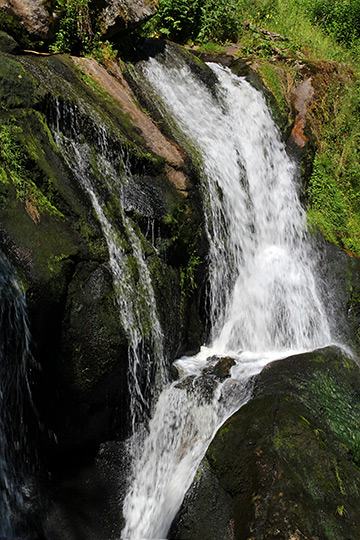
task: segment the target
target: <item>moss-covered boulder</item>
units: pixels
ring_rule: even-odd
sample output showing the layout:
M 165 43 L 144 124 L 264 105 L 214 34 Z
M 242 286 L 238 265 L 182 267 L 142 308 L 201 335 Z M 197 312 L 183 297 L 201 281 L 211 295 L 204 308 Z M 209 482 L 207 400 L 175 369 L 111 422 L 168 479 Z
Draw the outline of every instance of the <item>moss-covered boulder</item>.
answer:
M 277 361 L 267 366 L 255 379 L 252 399 L 228 420 L 219 430 L 209 448 L 193 484 L 172 527 L 170 538 L 196 540 L 232 538 L 239 540 L 257 539 L 338 540 L 359 537 L 360 478 L 359 444 L 360 400 L 360 371 L 358 365 L 336 348 L 329 348 Z

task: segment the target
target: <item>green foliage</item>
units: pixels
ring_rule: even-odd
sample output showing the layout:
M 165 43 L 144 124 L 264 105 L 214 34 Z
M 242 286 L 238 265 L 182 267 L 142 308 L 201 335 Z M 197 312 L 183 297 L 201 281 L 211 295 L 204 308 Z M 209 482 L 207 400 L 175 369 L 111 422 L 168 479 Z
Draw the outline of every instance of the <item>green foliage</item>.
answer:
M 159 0 L 159 12 L 151 20 L 143 30 L 146 35 L 157 34 L 182 43 L 190 40 L 200 42 L 211 40 L 217 43 L 228 41 L 236 41 L 242 32 L 244 17 L 248 16 L 249 10 L 253 13 L 254 7 L 244 0 Z M 256 7 L 258 2 L 253 2 Z
M 201 0 L 160 0 L 159 5 L 159 9 L 157 13 L 151 20 L 145 28 L 145 33 L 153 33 L 158 34 L 175 41 L 184 42 L 196 35 L 198 31 L 201 6 Z
M 81 52 L 86 53 L 91 51 L 96 46 L 96 40 L 99 41 L 99 36 L 95 35 L 92 27 L 92 23 L 90 15 L 90 0 L 57 0 L 56 12 L 60 18 L 60 27 L 56 37 L 55 43 L 51 46 L 51 50 L 55 52 Z
M 237 40 L 239 33 L 239 25 L 238 14 L 241 13 L 236 2 L 231 0 L 206 0 L 201 7 L 201 12 L 200 29 L 197 38 L 200 42 L 206 39 L 211 39 L 218 43 L 226 40 L 235 41 Z
M 335 37 L 337 41 L 350 45 L 360 38 L 360 0 L 306 0 L 304 1 L 298 0 L 299 7 L 303 7 L 303 12 L 308 16 L 313 23 Z

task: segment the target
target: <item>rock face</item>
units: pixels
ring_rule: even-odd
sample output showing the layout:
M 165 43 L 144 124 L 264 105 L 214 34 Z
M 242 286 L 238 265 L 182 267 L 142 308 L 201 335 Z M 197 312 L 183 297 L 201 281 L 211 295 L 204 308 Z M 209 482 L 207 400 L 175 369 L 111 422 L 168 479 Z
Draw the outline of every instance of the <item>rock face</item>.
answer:
M 329 348 L 275 362 L 266 367 L 256 380 L 252 399 L 222 426 L 210 446 L 195 480 L 172 527 L 170 539 L 227 539 L 246 540 L 250 539 L 315 540 L 346 540 L 359 537 L 359 485 L 360 481 L 358 424 L 360 420 L 360 371 L 358 365 L 342 354 L 340 350 Z
M 89 26 L 92 31 L 99 32 L 106 39 L 146 21 L 158 11 L 157 2 L 153 0 L 88 0 Z M 61 18 L 67 15 L 65 11 L 59 11 L 55 0 L 45 2 L 41 0 L 0 0 L 0 9 L 20 23 L 33 41 L 52 41 L 60 23 Z M 72 2 L 76 6 L 76 0 Z
M 145 344 L 153 321 L 147 311 L 147 300 L 141 301 L 145 286 L 140 275 L 145 264 L 153 289 L 153 298 L 160 326 L 165 336 L 164 349 L 168 365 L 177 356 L 198 348 L 203 331 L 196 294 L 182 290 L 181 273 L 187 266 L 191 255 L 204 247 L 201 243 L 201 206 L 196 185 L 196 170 L 176 145 L 159 132 L 148 115 L 142 129 L 141 112 L 135 110 L 136 97 L 119 74 L 111 75 L 99 66 L 59 56 L 18 55 L 0 54 L 0 249 L 13 264 L 25 289 L 34 355 L 41 368 L 35 377 L 34 398 L 42 424 L 56 436 L 39 442 L 40 453 L 47 469 L 51 471 L 55 482 L 65 473 L 75 478 L 79 465 L 91 468 L 101 443 L 112 440 L 122 441 L 129 433 L 129 392 L 128 369 L 129 330 L 119 306 L 129 309 L 119 296 L 109 255 L 110 243 L 104 232 L 105 222 L 111 224 L 123 265 L 122 272 L 129 272 L 129 299 L 133 293 L 142 321 L 141 336 Z M 79 472 L 79 480 L 59 488 L 59 501 L 49 512 L 46 523 L 50 538 L 56 538 L 57 523 L 62 523 L 64 530 L 73 526 L 75 540 L 90 539 L 84 515 L 90 515 L 94 493 L 86 487 L 86 472 Z M 88 507 L 79 509 L 79 518 L 68 525 L 68 510 L 82 491 Z M 106 219 L 102 223 L 91 194 L 83 179 L 91 185 Z M 95 487 L 109 483 L 95 472 L 92 476 Z M 153 384 L 156 368 L 153 364 L 147 374 Z M 137 258 L 139 249 L 143 254 L 143 263 Z M 124 181 L 121 198 L 118 185 Z M 103 82 L 99 76 L 104 72 L 108 74 Z M 104 539 L 110 537 L 104 528 Z

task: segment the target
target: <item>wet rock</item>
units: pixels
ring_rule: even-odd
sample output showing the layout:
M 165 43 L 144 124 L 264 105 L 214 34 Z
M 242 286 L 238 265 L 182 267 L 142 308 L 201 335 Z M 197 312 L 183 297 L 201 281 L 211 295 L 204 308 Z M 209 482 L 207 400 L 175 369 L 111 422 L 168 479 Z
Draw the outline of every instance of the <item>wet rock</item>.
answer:
M 204 369 L 204 373 L 212 375 L 220 381 L 222 381 L 231 376 L 231 367 L 235 365 L 236 363 L 234 359 L 230 357 L 225 357 L 213 356 L 208 359 L 209 367 Z
M 359 512 L 360 504 L 358 487 L 360 480 L 357 426 L 360 420 L 360 370 L 356 363 L 342 354 L 340 350 L 329 348 L 280 360 L 269 365 L 256 377 L 253 398 L 221 427 L 208 450 L 200 472 L 194 482 L 172 527 L 170 537 L 179 540 L 186 538 L 208 540 L 228 538 L 243 540 L 251 538 L 274 539 L 321 539 L 346 540 L 359 537 Z M 210 502 L 210 509 L 201 503 L 204 497 Z M 219 530 L 219 515 L 226 517 Z
M 231 367 L 235 364 L 235 360 L 229 357 L 222 357 L 214 356 L 207 359 L 207 361 L 210 365 L 204 369 L 197 375 L 191 375 L 180 380 L 176 385 L 179 388 L 184 389 L 191 393 L 195 394 L 200 402 L 206 402 L 210 403 L 212 401 L 214 393 L 220 382 L 224 381 L 231 376 Z
M 129 434 L 128 339 L 122 326 L 110 268 L 108 247 L 88 193 L 54 141 L 53 132 L 60 117 L 62 136 L 76 138 L 76 144 L 85 146 L 113 163 L 124 174 L 122 156 L 130 173 L 123 192 L 125 202 L 122 210 L 118 199 L 101 176 L 93 159 L 85 164 L 108 212 L 108 217 L 118 234 L 126 258 L 134 260 L 123 215 L 139 237 L 153 285 L 159 319 L 165 335 L 164 347 L 169 363 L 186 350 L 196 350 L 202 330 L 194 295 L 181 295 L 180 269 L 186 267 L 190 251 L 196 248 L 201 212 L 194 185 L 187 196 L 171 182 L 166 167 L 176 170 L 187 180 L 190 167 L 175 143 L 161 134 L 159 129 L 145 114 L 136 113 L 136 97 L 119 76 L 111 75 L 93 62 L 86 73 L 83 64 L 59 55 L 48 56 L 0 54 L 1 101 L 2 109 L 0 128 L 2 157 L 0 171 L 0 247 L 15 267 L 25 288 L 34 355 L 41 368 L 36 374 L 33 392 L 34 401 L 45 429 L 39 445 L 39 454 L 45 468 L 51 472 L 52 484 L 43 491 L 55 495 L 48 503 L 48 538 L 90 540 L 90 528 L 97 540 L 108 530 L 104 527 L 102 532 L 90 510 L 92 501 L 101 513 L 109 501 L 108 493 L 97 496 L 103 489 L 103 480 L 95 466 L 97 450 L 105 441 L 116 438 L 122 441 Z M 138 265 L 129 266 L 136 285 Z M 174 215 L 176 208 L 182 221 L 174 218 L 171 226 L 166 219 Z M 102 86 L 94 74 L 102 76 L 104 72 L 108 75 Z M 139 130 L 143 116 L 148 118 L 146 128 Z M 104 469 L 110 468 L 110 458 L 102 462 Z M 86 83 L 78 76 L 81 68 Z M 118 475 L 118 466 L 114 464 L 114 475 Z M 187 322 L 191 320 L 191 336 Z
M 30 74 L 16 61 L 8 57 L 0 57 L 0 105 L 2 109 L 28 108 L 36 106 L 37 102 L 34 81 Z

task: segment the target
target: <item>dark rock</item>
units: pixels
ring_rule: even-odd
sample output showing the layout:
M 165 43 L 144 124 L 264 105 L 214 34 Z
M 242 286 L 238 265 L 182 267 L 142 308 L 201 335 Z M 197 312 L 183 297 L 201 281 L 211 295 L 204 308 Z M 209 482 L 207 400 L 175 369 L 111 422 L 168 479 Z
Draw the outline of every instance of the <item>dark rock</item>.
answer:
M 222 382 L 231 375 L 230 371 L 232 366 L 236 363 L 232 358 L 228 357 L 220 358 L 222 357 L 214 356 L 207 359 L 210 365 L 202 370 L 199 375 L 190 375 L 179 381 L 176 385 L 176 387 L 187 390 L 191 393 L 195 394 L 201 403 L 206 402 L 210 403 L 212 401 L 214 393 L 218 386 L 219 382 Z
M 207 360 L 210 365 L 204 369 L 204 373 L 208 374 L 212 374 L 215 378 L 221 381 L 225 380 L 226 378 L 230 377 L 231 373 L 231 367 L 236 364 L 235 360 L 230 357 L 223 357 L 213 356 Z
M 335 341 L 346 344 L 360 354 L 360 259 L 354 254 L 346 251 L 324 240 L 319 233 L 315 238 L 318 256 L 317 265 L 317 271 L 321 281 L 327 284 L 324 294 L 326 299 L 325 303 L 328 314 L 328 318 L 332 326 L 332 335 Z
M 0 31 L 0 51 L 4 53 L 13 54 L 17 54 L 20 52 L 20 48 L 18 44 L 13 37 L 9 36 L 6 32 Z
M 0 184 L 0 247 L 15 267 L 26 292 L 34 356 L 41 368 L 34 376 L 33 397 L 44 430 L 39 438 L 39 459 L 51 475 L 51 484 L 43 487 L 48 509 L 43 512 L 48 538 L 84 540 L 110 538 L 109 528 L 98 517 L 119 508 L 119 500 L 113 503 L 109 491 L 120 497 L 123 490 L 126 464 L 118 465 L 116 459 L 96 457 L 100 446 L 112 439 L 124 440 L 129 434 L 128 338 L 122 325 L 110 267 L 108 247 L 88 193 L 80 178 L 55 143 L 54 132 L 56 128 L 80 147 L 85 144 L 88 149 L 86 170 L 106 209 L 108 218 L 121 240 L 125 258 L 135 263 L 131 267 L 134 291 L 137 285 L 138 269 L 128 235 L 129 224 L 139 237 L 153 285 L 158 314 L 165 337 L 164 346 L 169 365 L 181 351 L 197 349 L 202 331 L 196 294 L 182 294 L 180 274 L 197 246 L 201 220 L 201 206 L 197 198 L 197 188 L 191 184 L 191 193 L 184 193 L 168 174 L 169 167 L 187 181 L 190 167 L 175 144 L 165 138 L 147 115 L 148 129 L 140 130 L 142 115 L 138 113 L 134 124 L 128 116 L 136 110 L 136 100 L 130 89 L 108 72 L 107 89 L 91 74 L 107 72 L 92 62 L 93 72 L 84 75 L 83 64 L 61 56 L 0 54 L 1 101 L 0 130 L 1 143 Z M 131 171 L 123 193 L 125 204 L 120 208 L 118 185 L 105 181 L 97 166 L 100 156 L 123 174 L 125 165 Z M 168 220 L 176 208 L 181 218 L 169 225 Z M 108 481 L 101 475 L 105 470 L 121 483 Z M 150 378 L 155 376 L 156 366 L 149 366 Z M 132 108 L 124 113 L 123 104 L 132 102 Z
M 360 479 L 357 428 L 360 418 L 360 373 L 358 365 L 342 354 L 340 350 L 329 348 L 281 360 L 268 365 L 256 379 L 253 398 L 222 426 L 210 446 L 202 466 L 206 471 L 205 477 L 195 480 L 172 527 L 170 538 L 197 540 L 232 538 L 246 540 L 250 538 L 275 539 L 321 539 L 346 540 L 359 537 L 359 512 L 360 504 L 358 487 Z M 205 496 L 210 503 L 210 510 L 201 503 Z M 226 518 L 219 530 L 219 515 Z
M 43 522 L 45 537 L 52 540 L 78 540 L 82 538 L 89 540 L 113 540 L 119 538 L 122 524 L 119 509 L 119 483 L 121 476 L 121 458 L 116 457 L 120 450 L 123 456 L 125 451 L 114 443 L 106 443 L 100 450 L 98 458 L 94 464 L 80 467 L 76 471 L 70 470 L 64 473 L 65 478 L 52 486 L 52 499 Z

